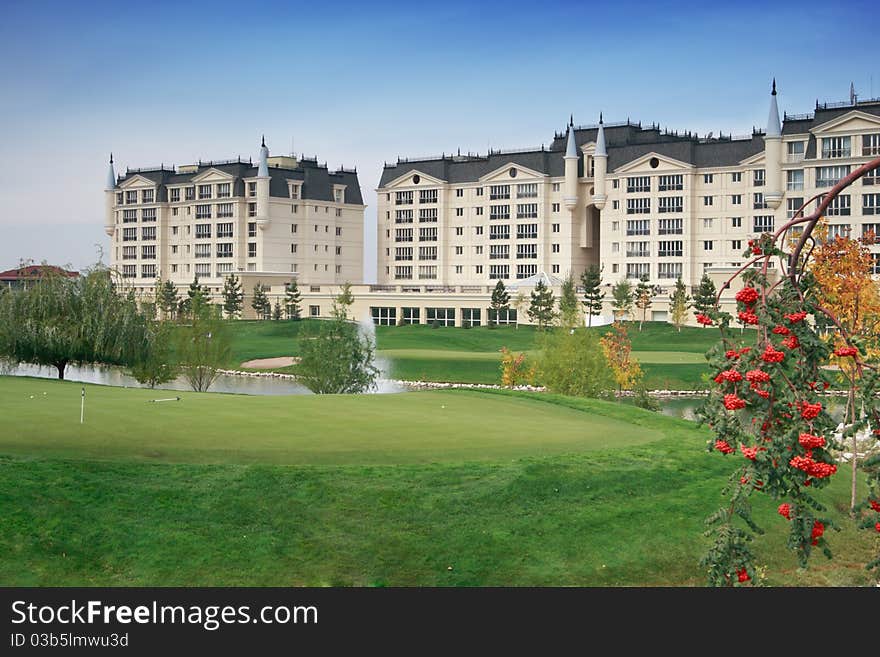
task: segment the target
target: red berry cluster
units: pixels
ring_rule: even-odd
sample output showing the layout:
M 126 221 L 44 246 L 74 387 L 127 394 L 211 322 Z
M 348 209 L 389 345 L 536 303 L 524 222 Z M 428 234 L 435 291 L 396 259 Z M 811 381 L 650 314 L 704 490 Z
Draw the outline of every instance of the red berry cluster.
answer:
M 764 371 L 759 369 L 754 369 L 756 370 L 751 370 L 746 373 L 746 380 L 753 384 L 762 383 L 766 383 L 770 381 L 770 374 Z
M 858 349 L 854 347 L 842 347 L 835 349 L 834 354 L 839 357 L 855 357 L 858 353 Z
M 806 402 L 800 402 L 801 417 L 807 420 L 815 419 L 821 413 L 822 407 L 821 403 L 817 402 L 813 404 Z
M 802 321 L 806 318 L 807 314 L 805 311 L 800 311 L 793 313 L 786 314 L 783 316 L 792 323 L 797 323 Z
M 879 513 L 880 513 L 880 501 L 876 500 L 870 500 L 870 505 L 873 510 Z
M 780 363 L 784 358 L 784 352 L 776 350 L 772 345 L 768 344 L 765 349 L 764 353 L 761 355 L 761 359 L 765 362 L 772 363 Z
M 738 301 L 750 306 L 758 300 L 759 296 L 758 290 L 750 286 L 746 286 L 736 293 L 735 298 Z
M 791 350 L 798 348 L 800 345 L 798 338 L 795 335 L 791 334 L 781 341 L 782 345 Z
M 826 444 L 825 437 L 813 435 L 808 433 L 801 433 L 799 437 L 799 443 L 808 450 L 824 447 Z
M 758 241 L 753 239 L 748 241 L 749 249 L 753 255 L 763 255 L 763 250 L 760 246 Z
M 791 514 L 791 509 L 790 504 L 784 503 L 779 505 L 778 510 L 777 510 L 779 514 L 787 519 L 791 519 L 790 512 Z
M 696 314 L 696 321 L 700 324 L 709 326 L 713 325 L 713 320 L 705 314 Z
M 727 410 L 738 410 L 744 408 L 746 404 L 745 400 L 741 399 L 735 393 L 731 393 L 724 396 L 724 405 Z
M 740 449 L 744 456 L 748 459 L 754 461 L 756 460 L 756 456 L 758 451 L 766 451 L 766 448 L 752 447 L 746 447 L 740 444 Z
M 750 310 L 740 311 L 739 310 L 738 315 L 739 320 L 744 324 L 753 325 L 757 325 L 759 322 L 759 318 L 754 312 Z
M 780 325 L 776 325 L 772 330 L 772 333 L 780 335 L 788 335 L 792 332 L 788 328 Z
M 817 479 L 825 478 L 836 473 L 837 469 L 837 465 L 821 462 L 817 462 L 812 459 L 811 455 L 805 456 L 795 456 L 788 462 L 791 466 L 806 473 L 811 476 Z
M 729 454 L 734 452 L 734 450 L 726 441 L 720 440 L 716 440 L 714 445 L 716 450 L 717 450 L 724 454 Z
M 741 373 L 733 369 L 720 372 L 715 378 L 715 382 L 720 384 L 725 381 L 736 383 L 742 380 L 743 378 Z
M 742 568 L 737 571 L 738 581 L 741 583 L 743 583 L 750 580 L 750 577 L 747 572 L 747 568 Z
M 814 546 L 818 545 L 818 539 L 822 537 L 825 531 L 825 527 L 823 523 L 817 520 L 814 523 L 811 534 L 812 542 L 810 543 Z

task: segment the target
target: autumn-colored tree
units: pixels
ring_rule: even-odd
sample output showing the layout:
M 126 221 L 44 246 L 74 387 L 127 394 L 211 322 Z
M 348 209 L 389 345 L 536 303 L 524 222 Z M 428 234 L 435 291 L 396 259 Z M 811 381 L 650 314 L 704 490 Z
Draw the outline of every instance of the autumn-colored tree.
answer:
M 513 353 L 506 347 L 502 347 L 500 351 L 502 355 L 501 366 L 501 384 L 507 387 L 511 387 L 530 383 L 534 374 L 533 370 L 525 368 L 525 359 L 526 357 L 524 353 Z
M 867 356 L 878 356 L 877 330 L 880 325 L 880 291 L 877 284 L 872 278 L 873 260 L 867 245 L 875 243 L 874 234 L 868 233 L 861 241 L 838 236 L 824 241 L 814 250 L 809 269 L 817 284 L 817 295 L 822 306 L 836 317 L 838 322 L 851 335 L 853 340 Z M 835 331 L 832 339 L 835 349 L 831 359 L 848 385 L 849 392 L 844 417 L 845 423 L 854 423 L 856 418 L 855 397 L 854 391 L 863 372 L 854 359 L 838 353 L 848 353 L 846 342 L 839 332 Z M 858 436 L 854 432 L 852 436 L 851 481 L 851 510 L 855 510 L 856 502 Z
M 638 362 L 632 356 L 632 346 L 626 328 L 622 322 L 614 322 L 610 331 L 603 336 L 600 340 L 604 353 L 614 375 L 618 387 L 618 391 L 634 389 L 644 376 Z

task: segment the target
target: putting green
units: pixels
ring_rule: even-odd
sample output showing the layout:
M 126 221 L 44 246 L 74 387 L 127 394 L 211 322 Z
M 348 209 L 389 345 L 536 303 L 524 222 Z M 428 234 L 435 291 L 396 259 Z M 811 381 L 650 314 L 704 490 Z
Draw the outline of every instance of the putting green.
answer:
M 298 396 L 264 397 L 86 386 L 86 423 L 79 425 L 81 383 L 0 376 L 0 454 L 129 461 L 205 463 L 370 464 L 494 461 L 605 449 L 648 442 L 662 438 L 662 431 L 614 417 L 617 405 L 584 401 L 583 410 L 532 399 L 465 391 L 434 391 L 384 395 Z M 179 395 L 181 401 L 150 402 Z

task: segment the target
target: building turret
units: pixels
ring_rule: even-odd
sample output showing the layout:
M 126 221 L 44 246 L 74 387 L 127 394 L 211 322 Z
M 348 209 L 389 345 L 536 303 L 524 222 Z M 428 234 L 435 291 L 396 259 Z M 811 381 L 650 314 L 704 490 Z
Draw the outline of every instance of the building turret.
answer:
M 777 101 L 776 81 L 774 77 L 772 88 L 770 108 L 766 133 L 764 138 L 765 142 L 765 178 L 766 190 L 764 194 L 764 199 L 768 206 L 773 209 L 778 208 L 783 198 L 782 177 L 782 134 Z
M 600 113 L 599 124 L 594 155 L 594 184 L 593 203 L 596 208 L 600 210 L 604 208 L 607 198 L 606 188 L 607 168 L 607 153 L 602 114 Z
M 108 171 L 105 186 L 105 233 L 112 237 L 115 231 L 115 220 L 113 206 L 114 206 L 116 181 L 113 156 L 111 152 L 110 157 Z
M 565 207 L 571 211 L 576 207 L 577 203 L 578 181 L 578 157 L 576 145 L 575 132 L 573 125 L 573 115 L 569 123 L 566 152 L 564 159 L 564 172 L 565 178 L 564 199 Z
M 269 186 L 270 180 L 268 166 L 269 151 L 265 142 L 265 136 L 263 136 L 260 150 L 256 186 L 257 186 L 256 209 L 256 222 L 259 229 L 264 230 L 269 223 Z

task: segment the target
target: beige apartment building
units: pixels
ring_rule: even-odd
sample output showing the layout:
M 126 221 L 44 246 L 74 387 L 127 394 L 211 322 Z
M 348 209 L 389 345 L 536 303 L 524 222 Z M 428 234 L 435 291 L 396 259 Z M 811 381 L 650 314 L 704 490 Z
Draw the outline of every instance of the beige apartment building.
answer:
M 242 277 L 248 294 L 257 281 L 272 287 L 276 294 L 283 293 L 284 284 L 294 279 L 309 287 L 363 280 L 363 239 L 364 207 L 356 170 L 342 168 L 331 172 L 315 158 L 270 155 L 264 138 L 256 165 L 241 158 L 219 162 L 201 162 L 189 166 L 130 169 L 117 178 L 111 157 L 105 192 L 105 232 L 111 237 L 110 264 L 140 297 L 152 297 L 157 278 L 172 281 L 183 289 L 197 277 L 218 301 L 224 278 L 233 272 Z
M 666 319 L 667 294 L 678 275 L 692 288 L 706 272 L 719 282 L 743 264 L 748 239 L 778 229 L 807 199 L 830 188 L 853 169 L 880 154 L 880 99 L 820 104 L 809 114 L 779 116 L 774 80 L 767 127 L 744 136 L 682 133 L 629 121 L 574 127 L 573 122 L 546 147 L 419 159 L 401 159 L 385 166 L 378 189 L 378 292 L 418 295 L 446 290 L 450 296 L 482 294 L 486 301 L 495 282 L 527 288 L 539 274 L 556 281 L 571 272 L 577 278 L 588 264 L 602 265 L 605 286 L 644 275 L 664 291 L 654 304 L 653 319 Z M 880 173 L 876 170 L 843 193 L 826 213 L 831 234 L 861 235 L 870 230 L 880 234 Z M 880 255 L 874 246 L 875 273 L 880 273 Z

